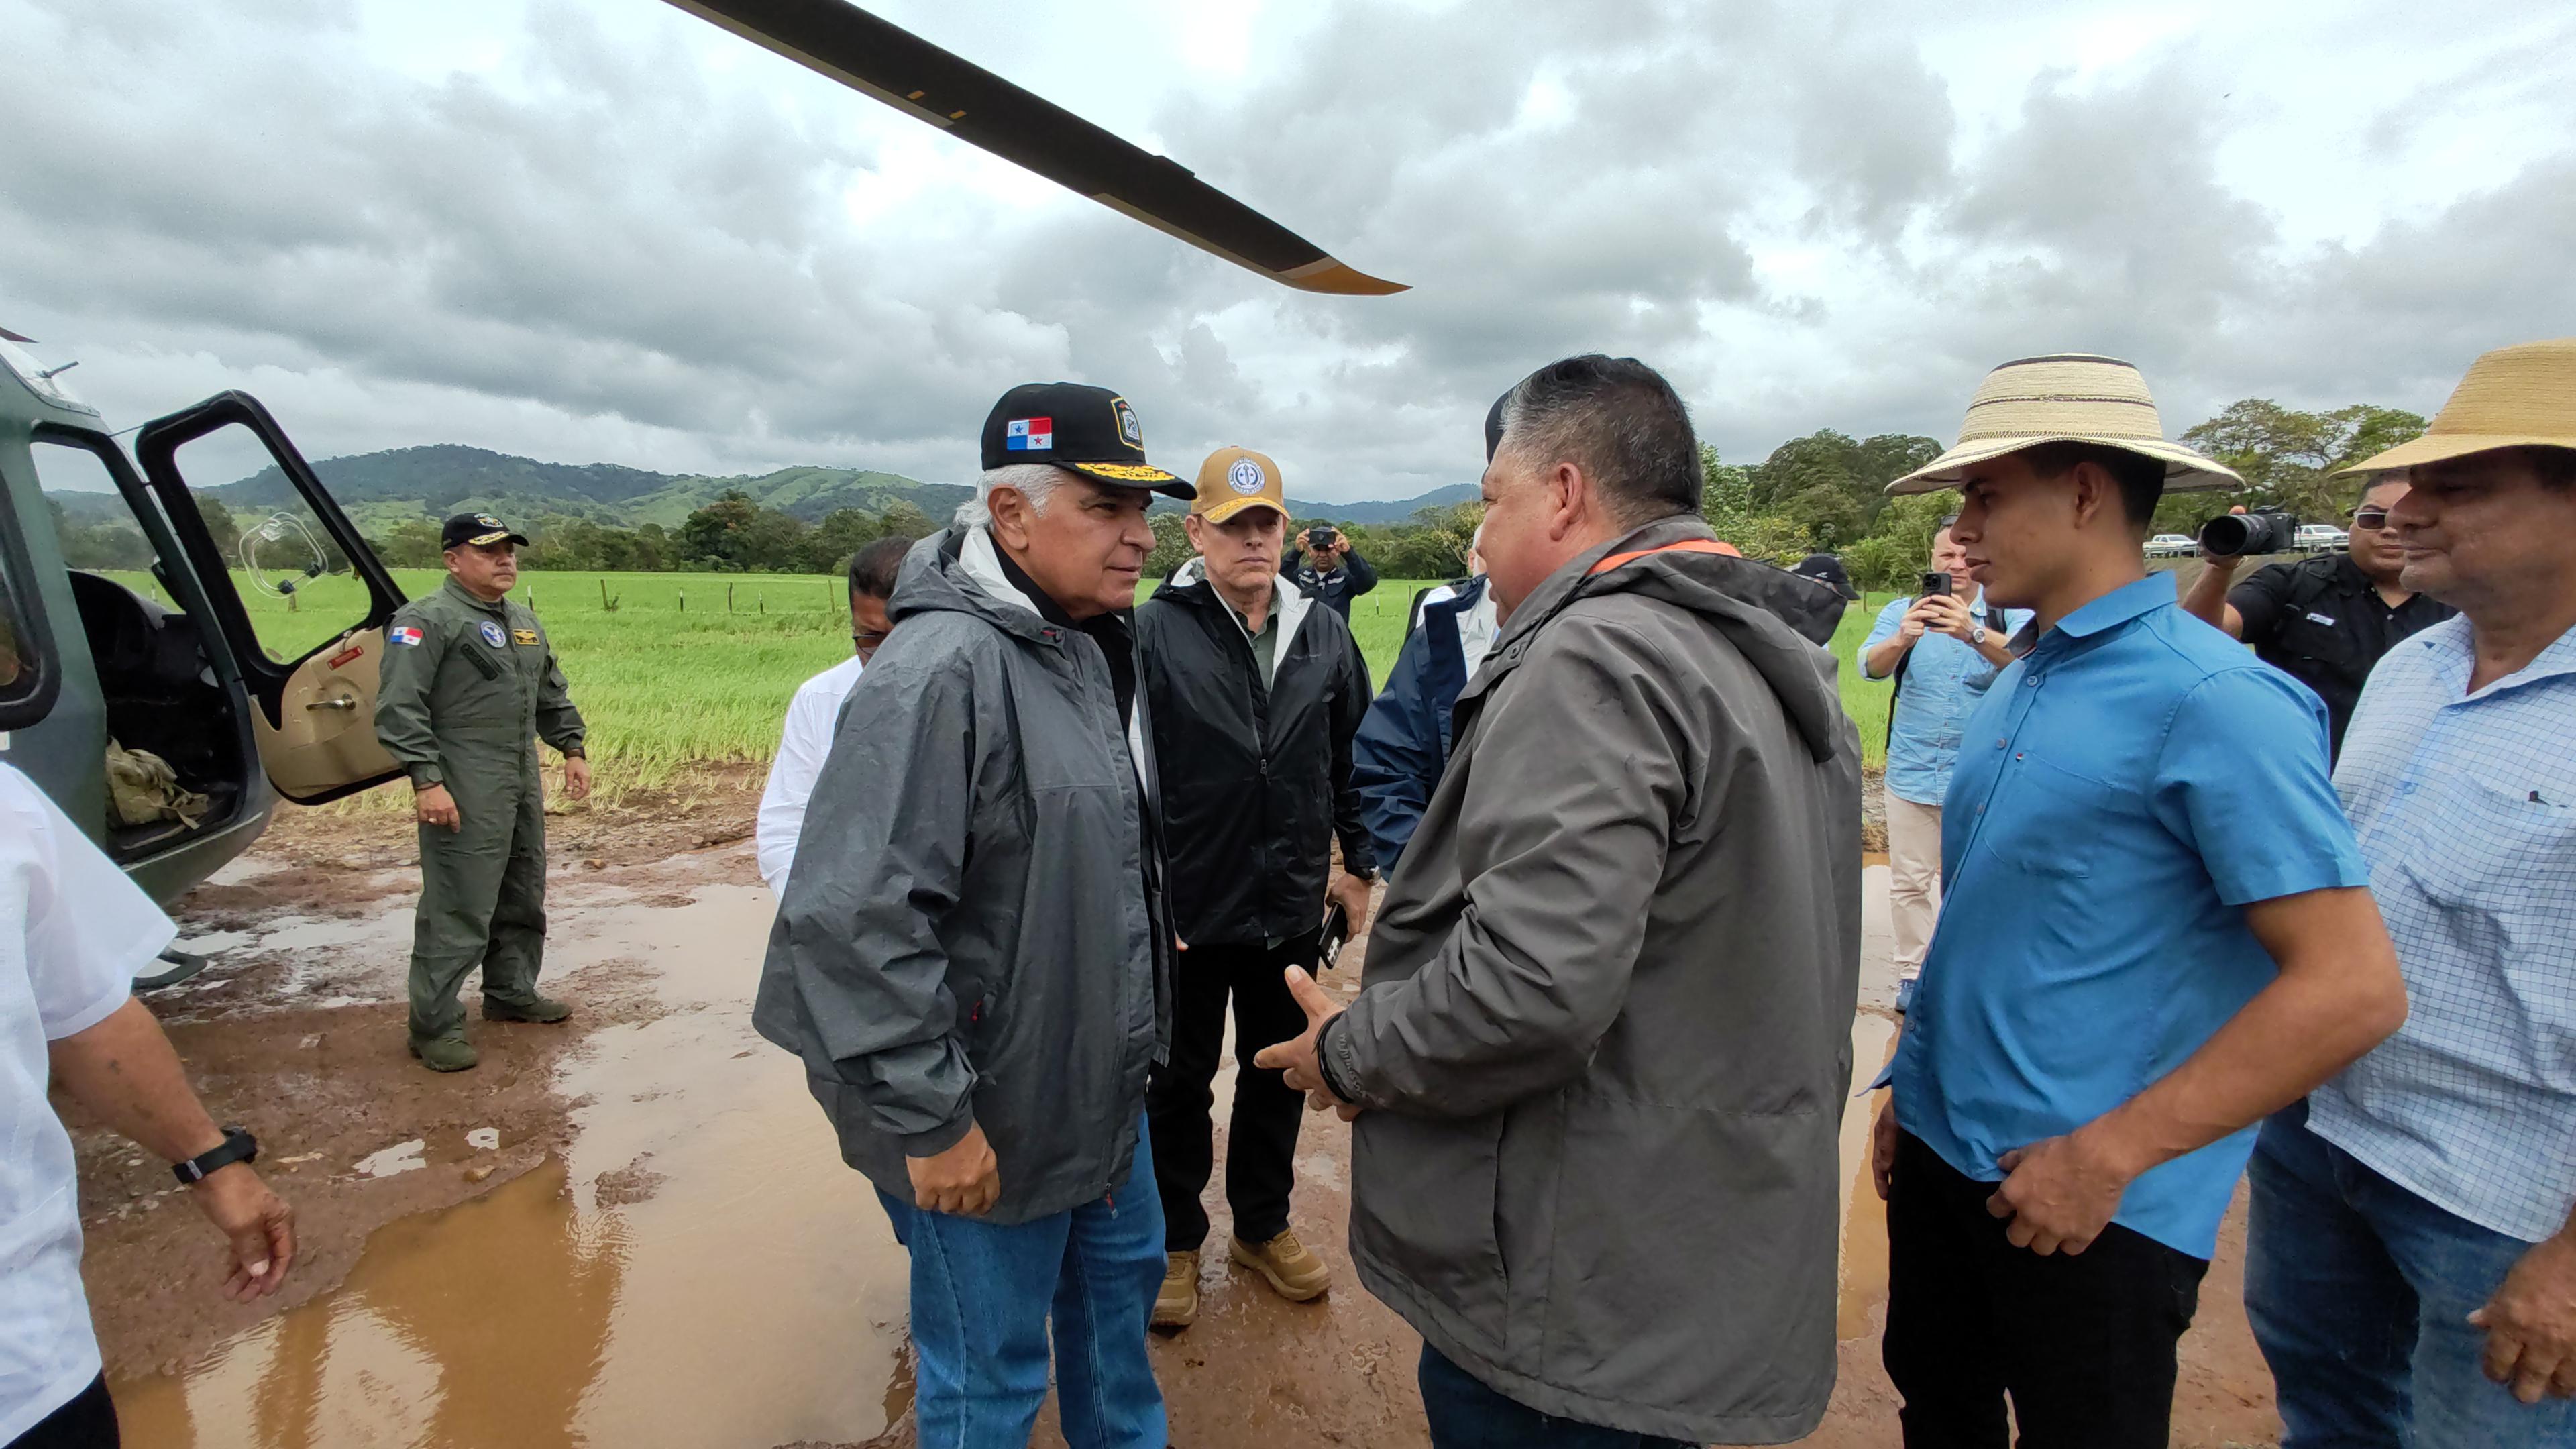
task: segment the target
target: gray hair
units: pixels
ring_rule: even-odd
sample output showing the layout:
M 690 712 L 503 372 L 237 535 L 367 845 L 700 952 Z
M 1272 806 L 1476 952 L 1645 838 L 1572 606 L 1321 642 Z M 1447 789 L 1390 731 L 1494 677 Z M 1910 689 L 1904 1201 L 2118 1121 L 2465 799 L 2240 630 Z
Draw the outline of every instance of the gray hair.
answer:
M 1703 482 L 1696 442 L 1685 405 L 1662 376 L 1635 359 L 1588 354 L 1552 363 L 1522 380 L 1502 400 L 1503 448 L 1541 467 L 1565 460 L 1579 464 L 1602 492 L 1602 504 L 1615 521 L 1633 526 L 1678 513 L 1699 512 Z
M 1022 463 L 986 470 L 977 481 L 975 497 L 960 505 L 954 517 L 955 523 L 961 526 L 989 526 L 992 521 L 989 498 L 996 488 L 1009 488 L 1021 494 L 1035 513 L 1043 514 L 1047 509 L 1053 494 L 1065 479 L 1065 470 L 1047 463 Z

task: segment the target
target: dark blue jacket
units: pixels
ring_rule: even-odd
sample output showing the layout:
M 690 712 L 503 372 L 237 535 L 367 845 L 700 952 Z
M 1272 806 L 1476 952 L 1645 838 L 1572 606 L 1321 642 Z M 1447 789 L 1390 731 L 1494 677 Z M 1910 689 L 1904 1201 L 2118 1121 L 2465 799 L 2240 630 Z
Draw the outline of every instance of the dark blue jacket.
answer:
M 1279 573 L 1308 597 L 1324 604 L 1347 622 L 1354 598 L 1372 591 L 1379 581 L 1378 573 L 1354 548 L 1345 553 L 1341 566 L 1327 572 L 1318 570 L 1292 547 L 1283 555 Z
M 1445 766 L 1451 745 L 1451 710 L 1469 675 L 1460 639 L 1459 617 L 1480 603 L 1488 582 L 1481 576 L 1456 586 L 1453 597 L 1423 606 L 1420 624 L 1408 636 L 1385 686 L 1372 703 L 1353 742 L 1351 780 L 1361 797 L 1363 818 L 1375 844 L 1378 868 L 1390 872 L 1412 835 L 1424 807 Z

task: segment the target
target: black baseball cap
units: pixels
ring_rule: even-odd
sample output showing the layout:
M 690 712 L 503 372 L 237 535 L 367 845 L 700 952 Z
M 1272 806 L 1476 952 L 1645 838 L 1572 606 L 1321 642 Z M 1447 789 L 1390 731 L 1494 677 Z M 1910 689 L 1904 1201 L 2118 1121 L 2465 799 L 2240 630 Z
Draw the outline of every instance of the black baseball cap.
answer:
M 1859 599 L 1860 595 L 1853 586 L 1843 562 L 1835 555 L 1828 553 L 1809 554 L 1789 571 L 1832 587 L 1846 601 Z
M 504 541 L 523 546 L 529 543 L 528 537 L 514 531 L 492 514 L 476 512 L 454 515 L 445 520 L 441 532 L 441 552 L 466 545 L 490 545 Z
M 1066 382 L 1023 384 L 1005 393 L 985 420 L 982 436 L 982 466 L 988 470 L 1021 463 L 1049 464 L 1070 469 L 1107 484 L 1151 489 L 1185 501 L 1197 499 L 1195 485 L 1147 463 L 1141 423 L 1128 401 L 1104 388 Z

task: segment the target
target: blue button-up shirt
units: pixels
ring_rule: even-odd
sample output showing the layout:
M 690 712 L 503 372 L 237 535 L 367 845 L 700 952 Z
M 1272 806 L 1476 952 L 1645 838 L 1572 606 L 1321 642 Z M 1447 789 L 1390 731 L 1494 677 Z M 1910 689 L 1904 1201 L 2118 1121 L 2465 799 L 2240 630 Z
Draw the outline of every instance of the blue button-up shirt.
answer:
M 1971 646 L 1949 635 L 1927 632 L 1905 656 L 1903 681 L 1894 701 L 1887 750 L 1885 787 L 1898 797 L 1917 804 L 1939 806 L 1946 797 L 1966 718 L 2000 671 Z M 1895 636 L 1916 598 L 1900 598 L 1882 609 L 1860 651 L 1865 676 L 1868 652 Z M 2029 610 L 2007 610 L 2002 635 L 2009 638 L 2032 619 Z M 1969 604 L 1983 619 L 1982 594 Z
M 2073 611 L 2002 674 L 1973 713 L 1943 813 L 1944 905 L 1893 1069 L 1898 1122 L 1971 1179 L 2001 1181 L 2001 1154 L 2073 1130 L 2117 1107 L 2178 1067 L 2278 974 L 2240 910 L 2248 902 L 2365 883 L 2364 865 L 2329 778 L 2325 709 L 2309 690 L 2178 608 L 2171 576 L 2154 574 Z M 2195 1257 L 2213 1255 L 2220 1218 L 2252 1148 L 2251 1128 L 2143 1173 L 2126 1191 L 2114 1221 Z
M 2311 1097 L 2310 1129 L 2435 1205 L 2494 1231 L 2535 1243 L 2561 1230 L 2576 1207 L 2576 747 L 2576 631 L 2562 636 L 2523 669 L 2469 693 L 2472 633 L 2468 621 L 2453 618 L 2396 645 L 2372 673 L 2348 731 L 2337 778 L 2410 990 L 2410 1018 L 2396 1034 Z

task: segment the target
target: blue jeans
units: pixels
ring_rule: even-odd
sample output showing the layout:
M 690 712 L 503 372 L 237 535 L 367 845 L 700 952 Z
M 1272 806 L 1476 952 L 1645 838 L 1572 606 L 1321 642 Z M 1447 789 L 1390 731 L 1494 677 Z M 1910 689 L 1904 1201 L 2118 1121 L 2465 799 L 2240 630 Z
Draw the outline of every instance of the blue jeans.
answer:
M 915 1413 L 920 1449 L 1025 1449 L 1048 1389 L 1050 1318 L 1061 1426 L 1072 1449 L 1165 1449 L 1166 1411 L 1147 1354 L 1148 1322 L 1165 1267 L 1164 1227 L 1150 1155 L 1150 1135 L 1141 1125 L 1127 1180 L 1101 1200 L 1010 1227 L 924 1210 L 888 1194 L 879 1195 L 911 1253 L 911 1333 L 916 1359 Z
M 2526 1406 L 2481 1371 L 2485 1334 L 2464 1320 L 2486 1302 L 2530 1244 L 2468 1222 L 2408 1191 L 2307 1130 L 2304 1102 L 2266 1121 L 2250 1165 L 2251 1209 L 2245 1298 L 2252 1327 L 2276 1381 L 2286 1449 L 2517 1449 L 2521 1446 L 2576 1446 L 2576 1402 L 2556 1399 Z
M 1681 1442 L 1559 1418 L 1528 1407 L 1492 1389 L 1426 1344 L 1417 1371 L 1433 1449 L 1693 1449 Z

